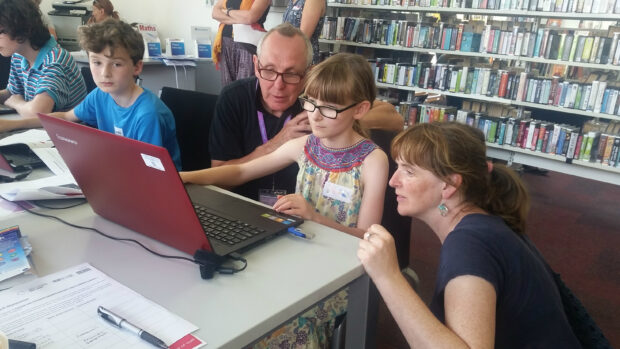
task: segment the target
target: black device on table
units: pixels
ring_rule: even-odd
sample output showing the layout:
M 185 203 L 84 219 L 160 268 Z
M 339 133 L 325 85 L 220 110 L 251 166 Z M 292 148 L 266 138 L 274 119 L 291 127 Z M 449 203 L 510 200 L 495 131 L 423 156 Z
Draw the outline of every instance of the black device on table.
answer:
M 16 143 L 0 146 L 0 176 L 17 180 L 21 179 L 31 172 L 35 168 L 44 166 L 43 162 L 32 150 L 27 144 L 21 143 Z

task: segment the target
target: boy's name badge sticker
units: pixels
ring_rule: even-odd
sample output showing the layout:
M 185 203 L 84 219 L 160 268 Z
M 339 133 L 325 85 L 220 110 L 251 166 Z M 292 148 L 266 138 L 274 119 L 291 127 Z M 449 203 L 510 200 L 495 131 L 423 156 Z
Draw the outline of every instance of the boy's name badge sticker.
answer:
M 164 167 L 160 159 L 156 157 L 149 155 L 141 153 L 141 155 L 146 166 L 162 171 L 165 171 Z
M 124 136 L 123 131 L 123 129 L 119 127 L 115 126 L 114 127 L 114 132 L 115 134 L 120 136 Z
M 326 182 L 323 188 L 323 193 L 322 191 L 323 196 L 327 197 L 344 202 L 349 203 L 351 202 L 353 195 L 353 189 L 351 188 L 340 185 L 330 182 Z

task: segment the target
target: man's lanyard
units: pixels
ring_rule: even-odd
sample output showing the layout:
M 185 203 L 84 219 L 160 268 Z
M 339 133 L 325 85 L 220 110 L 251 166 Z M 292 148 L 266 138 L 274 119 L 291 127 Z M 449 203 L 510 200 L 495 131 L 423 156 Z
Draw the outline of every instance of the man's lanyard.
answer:
M 259 129 L 261 134 L 263 144 L 268 143 L 269 139 L 267 135 L 266 129 L 263 112 L 261 112 L 257 107 L 257 116 L 259 125 Z M 285 119 L 284 124 L 285 126 L 287 122 L 291 120 L 292 116 L 292 114 Z M 256 87 L 256 92 L 258 96 L 258 80 L 257 78 Z
M 267 143 L 269 139 L 267 135 L 266 130 L 263 113 L 261 111 L 257 110 L 257 116 L 261 135 L 263 144 Z M 284 126 L 290 120 L 292 116 L 290 115 L 284 120 Z

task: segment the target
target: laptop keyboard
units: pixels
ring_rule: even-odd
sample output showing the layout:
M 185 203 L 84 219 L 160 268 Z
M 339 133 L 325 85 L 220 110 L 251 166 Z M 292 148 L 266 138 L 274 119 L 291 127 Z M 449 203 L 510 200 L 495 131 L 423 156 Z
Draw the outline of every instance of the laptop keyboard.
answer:
M 223 243 L 231 246 L 242 242 L 266 231 L 264 230 L 240 221 L 234 221 L 217 215 L 210 212 L 204 207 L 194 204 L 194 208 L 206 234 L 210 238 L 215 239 Z

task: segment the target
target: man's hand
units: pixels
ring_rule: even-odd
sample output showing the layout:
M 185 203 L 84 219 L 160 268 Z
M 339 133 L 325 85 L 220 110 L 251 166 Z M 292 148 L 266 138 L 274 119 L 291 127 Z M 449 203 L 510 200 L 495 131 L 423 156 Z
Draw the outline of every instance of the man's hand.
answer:
M 308 118 L 308 113 L 304 110 L 286 123 L 280 132 L 271 139 L 269 140 L 268 144 L 272 152 L 278 148 L 283 144 L 289 141 L 289 140 L 304 136 L 312 132 Z
M 271 152 L 278 148 L 283 144 L 292 139 L 307 135 L 312 131 L 309 123 L 308 116 L 306 111 L 303 111 L 287 122 L 279 133 L 265 144 L 269 152 Z

